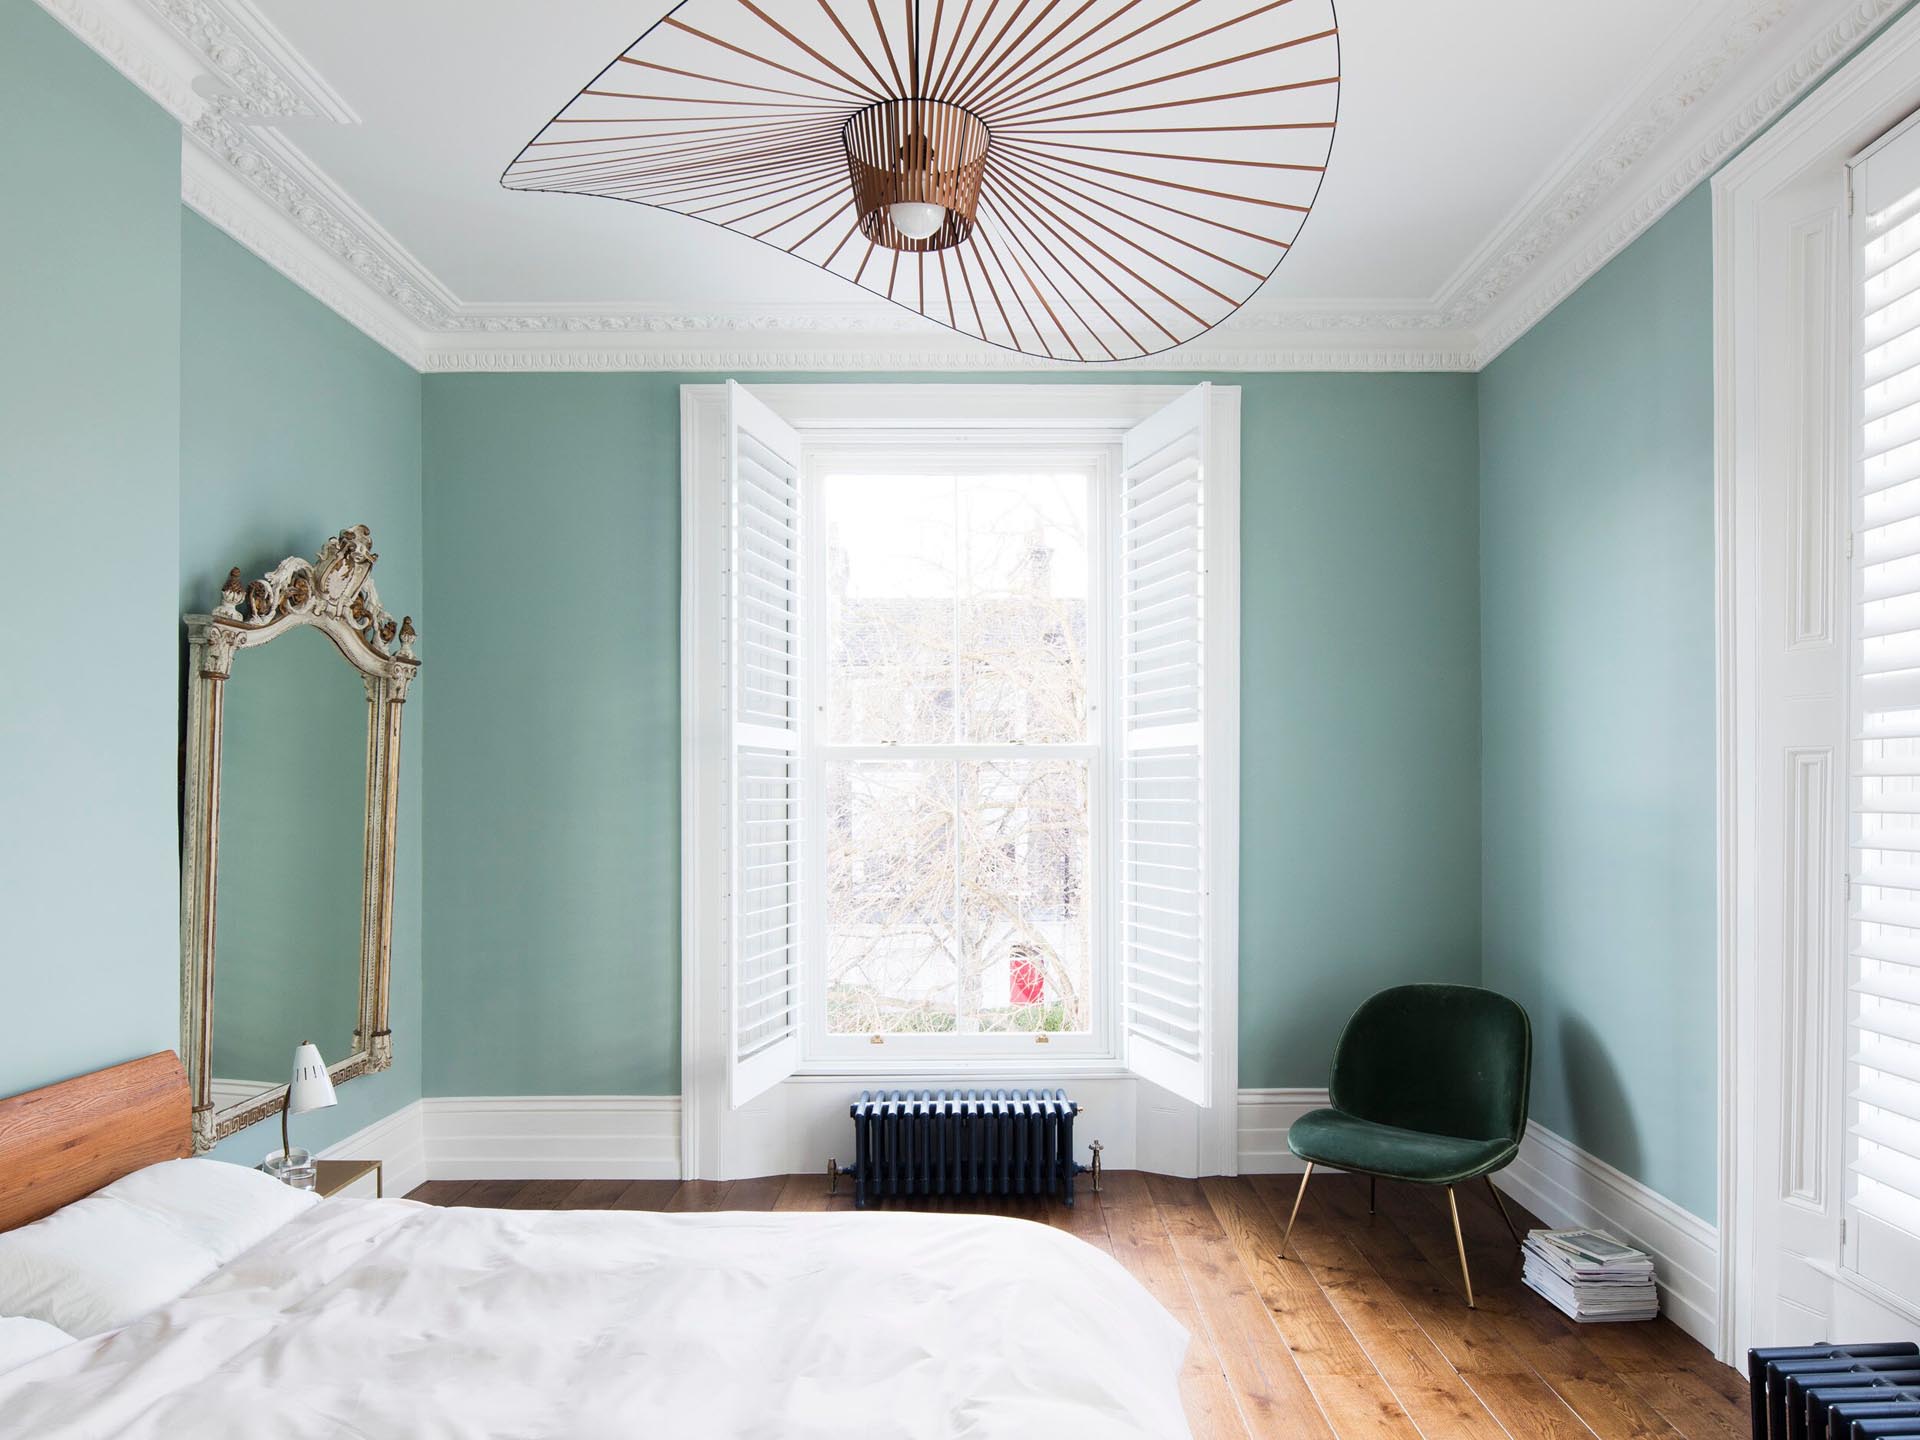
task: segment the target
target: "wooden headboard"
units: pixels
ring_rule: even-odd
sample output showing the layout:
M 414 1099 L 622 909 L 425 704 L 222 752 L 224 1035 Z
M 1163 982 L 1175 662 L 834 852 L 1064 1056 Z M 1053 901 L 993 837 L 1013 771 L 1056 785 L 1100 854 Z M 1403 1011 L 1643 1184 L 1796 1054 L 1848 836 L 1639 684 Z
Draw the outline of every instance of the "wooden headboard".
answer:
M 34 1221 L 143 1166 L 192 1154 L 190 1091 L 180 1059 L 170 1050 L 86 1074 L 47 1087 L 0 1099 L 0 1232 Z

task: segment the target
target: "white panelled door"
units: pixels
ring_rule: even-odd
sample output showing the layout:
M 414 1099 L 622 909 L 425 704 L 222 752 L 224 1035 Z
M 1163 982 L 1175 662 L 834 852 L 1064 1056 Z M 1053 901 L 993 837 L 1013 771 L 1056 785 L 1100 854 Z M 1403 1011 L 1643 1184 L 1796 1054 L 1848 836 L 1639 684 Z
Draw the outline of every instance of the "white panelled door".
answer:
M 1121 1000 L 1127 1068 L 1198 1106 L 1212 1104 L 1208 809 L 1209 647 L 1207 592 L 1210 386 L 1202 384 L 1130 430 L 1124 438 L 1120 513 L 1121 683 Z
M 730 737 L 729 778 L 722 835 L 727 854 L 725 1001 L 730 1035 L 729 1099 L 736 1109 L 792 1074 L 799 1060 L 799 917 L 801 854 L 797 827 L 804 796 L 800 783 L 802 551 L 798 500 L 802 445 L 796 431 L 752 395 L 731 380 L 727 387 L 728 556 L 725 589 L 726 684 Z

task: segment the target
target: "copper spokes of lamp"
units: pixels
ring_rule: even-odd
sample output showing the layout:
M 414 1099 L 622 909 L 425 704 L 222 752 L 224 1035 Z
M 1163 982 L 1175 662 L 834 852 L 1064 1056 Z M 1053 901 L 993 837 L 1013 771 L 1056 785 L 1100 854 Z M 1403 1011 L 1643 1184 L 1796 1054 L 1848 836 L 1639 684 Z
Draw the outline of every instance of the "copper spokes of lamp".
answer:
M 570 100 L 506 168 L 504 186 L 616 198 L 702 220 L 785 252 L 959 333 L 1034 356 L 1075 361 L 1135 360 L 1189 341 L 1232 316 L 1290 253 L 1315 202 L 1331 151 L 1341 78 L 1334 0 L 1089 0 L 1071 5 L 964 4 L 932 0 L 684 0 Z

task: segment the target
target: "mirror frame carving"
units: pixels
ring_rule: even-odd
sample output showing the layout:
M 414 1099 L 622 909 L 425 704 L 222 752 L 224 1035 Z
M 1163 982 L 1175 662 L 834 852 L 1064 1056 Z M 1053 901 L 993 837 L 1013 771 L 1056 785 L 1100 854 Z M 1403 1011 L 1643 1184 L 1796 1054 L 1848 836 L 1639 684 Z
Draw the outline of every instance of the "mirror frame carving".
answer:
M 287 1086 L 277 1086 L 220 1113 L 214 1110 L 211 1085 L 220 797 L 225 685 L 239 651 L 264 645 L 298 628 L 320 629 L 363 678 L 368 698 L 363 904 L 359 1015 L 352 1052 L 328 1065 L 334 1084 L 391 1066 L 393 1045 L 388 1020 L 393 884 L 402 709 L 419 664 L 413 652 L 417 634 L 410 616 L 396 621 L 381 605 L 370 575 L 377 560 L 368 528 L 359 524 L 327 540 L 314 561 L 291 555 L 262 578 L 244 584 L 239 567 L 231 569 L 213 613 L 185 615 L 190 648 L 182 842 L 182 1047 L 191 1086 L 195 1152 L 281 1111 Z

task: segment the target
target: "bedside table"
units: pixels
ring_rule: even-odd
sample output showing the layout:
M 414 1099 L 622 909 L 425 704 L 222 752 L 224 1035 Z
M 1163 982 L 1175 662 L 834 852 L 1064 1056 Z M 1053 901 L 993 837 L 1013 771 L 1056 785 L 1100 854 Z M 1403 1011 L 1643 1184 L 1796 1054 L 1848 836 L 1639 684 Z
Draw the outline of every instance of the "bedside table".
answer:
M 315 1161 L 316 1176 L 315 1193 L 324 1198 L 336 1195 L 355 1185 L 369 1175 L 373 1177 L 375 1198 L 384 1198 L 384 1182 L 382 1162 L 378 1160 L 323 1160 Z

